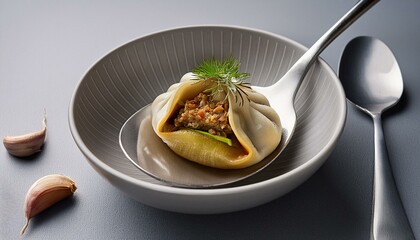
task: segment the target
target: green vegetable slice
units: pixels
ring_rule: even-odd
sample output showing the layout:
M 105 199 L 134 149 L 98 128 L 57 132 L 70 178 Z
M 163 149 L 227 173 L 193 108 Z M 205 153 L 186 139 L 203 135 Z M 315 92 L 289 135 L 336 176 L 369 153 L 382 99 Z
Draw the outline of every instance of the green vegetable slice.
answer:
M 232 140 L 228 138 L 216 135 L 214 135 L 204 131 L 193 129 L 192 130 L 194 131 L 209 137 L 221 142 L 222 142 L 230 146 L 232 146 Z

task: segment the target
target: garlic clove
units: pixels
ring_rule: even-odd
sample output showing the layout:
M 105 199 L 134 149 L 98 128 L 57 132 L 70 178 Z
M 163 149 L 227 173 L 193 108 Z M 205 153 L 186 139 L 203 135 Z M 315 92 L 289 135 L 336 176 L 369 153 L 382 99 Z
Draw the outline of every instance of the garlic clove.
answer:
M 39 131 L 18 136 L 5 136 L 3 139 L 3 143 L 8 152 L 12 155 L 19 157 L 24 157 L 29 156 L 35 153 L 39 152 L 44 144 L 46 136 L 46 117 L 44 112 L 43 123 L 43 128 Z
M 36 181 L 30 188 L 27 193 L 25 200 L 24 206 L 26 222 L 20 233 L 22 235 L 25 231 L 29 223 L 30 219 L 56 203 L 64 199 L 73 195 L 77 188 L 74 181 L 68 177 L 63 175 L 57 174 L 52 174 L 43 177 Z

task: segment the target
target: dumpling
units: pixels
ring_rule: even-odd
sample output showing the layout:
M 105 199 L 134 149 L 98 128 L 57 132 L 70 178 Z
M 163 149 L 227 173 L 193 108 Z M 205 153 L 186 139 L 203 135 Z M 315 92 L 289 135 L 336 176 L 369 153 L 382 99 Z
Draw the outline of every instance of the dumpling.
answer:
M 152 125 L 155 132 L 175 153 L 188 160 L 211 167 L 225 169 L 238 169 L 247 167 L 259 162 L 271 153 L 280 144 L 282 129 L 280 119 L 275 110 L 271 108 L 265 96 L 241 84 L 234 85 L 236 91 L 232 91 L 232 86 L 221 84 L 217 78 L 202 78 L 198 75 L 190 72 L 184 75 L 178 83 L 174 84 L 164 93 L 158 96 L 152 104 Z

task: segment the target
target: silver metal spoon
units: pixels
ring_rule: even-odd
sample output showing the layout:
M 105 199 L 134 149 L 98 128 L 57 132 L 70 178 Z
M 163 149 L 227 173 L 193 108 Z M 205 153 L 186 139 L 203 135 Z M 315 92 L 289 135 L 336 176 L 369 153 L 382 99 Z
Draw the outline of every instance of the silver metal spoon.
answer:
M 257 91 L 265 95 L 269 101 L 271 106 L 276 110 L 281 119 L 283 129 L 282 140 L 277 148 L 268 156 L 260 162 L 250 167 L 238 170 L 224 170 L 206 167 L 183 159 L 178 156 L 168 149 L 154 133 L 151 126 L 150 119 L 150 106 L 148 105 L 141 109 L 126 121 L 120 132 L 120 144 L 127 157 L 131 160 L 133 164 L 146 173 L 172 186 L 196 188 L 204 188 L 220 186 L 236 182 L 253 175 L 261 170 L 275 160 L 288 144 L 293 134 L 296 123 L 296 115 L 294 107 L 294 98 L 301 83 L 312 64 L 323 50 L 342 32 L 371 7 L 380 0 L 361 0 L 321 37 L 291 68 L 278 82 L 271 86 L 267 87 L 252 87 Z
M 374 138 L 375 152 L 373 212 L 371 231 L 371 239 L 415 239 L 398 193 L 389 162 L 381 121 L 381 115 L 384 111 L 393 106 L 399 101 L 403 91 L 403 81 L 399 66 L 394 56 L 389 48 L 380 40 L 370 37 L 358 37 L 349 42 L 345 48 L 340 61 L 339 70 L 339 77 L 341 80 L 348 99 L 361 110 L 373 118 L 374 126 Z

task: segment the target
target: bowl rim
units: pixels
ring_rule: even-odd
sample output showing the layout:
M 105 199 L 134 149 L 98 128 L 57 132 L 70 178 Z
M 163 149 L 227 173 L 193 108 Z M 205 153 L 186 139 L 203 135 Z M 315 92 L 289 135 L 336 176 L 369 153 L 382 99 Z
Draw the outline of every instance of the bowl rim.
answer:
M 334 148 L 336 143 L 343 132 L 347 114 L 347 109 L 345 93 L 338 77 L 329 64 L 319 57 L 320 64 L 324 65 L 327 72 L 335 77 L 335 84 L 338 90 L 338 94 L 343 97 L 337 99 L 337 102 L 340 106 L 337 120 L 338 124 L 327 144 L 314 156 L 299 166 L 285 173 L 269 179 L 248 184 L 237 186 L 217 188 L 206 188 L 202 189 L 192 188 L 184 188 L 166 185 L 157 184 L 149 182 L 129 176 L 113 168 L 102 161 L 91 152 L 82 139 L 76 126 L 74 117 L 75 99 L 82 84 L 83 80 L 94 66 L 109 55 L 128 44 L 143 38 L 147 38 L 168 32 L 190 29 L 203 28 L 227 28 L 242 31 L 253 32 L 258 34 L 265 35 L 276 38 L 291 44 L 302 50 L 307 51 L 307 47 L 287 37 L 264 30 L 254 28 L 235 25 L 217 24 L 201 24 L 199 25 L 188 25 L 170 28 L 145 34 L 123 43 L 106 53 L 91 65 L 85 72 L 77 84 L 72 94 L 68 110 L 68 119 L 70 131 L 75 142 L 79 149 L 89 162 L 114 177 L 149 190 L 172 194 L 185 195 L 201 195 L 203 196 L 210 195 L 214 196 L 219 195 L 233 194 L 241 192 L 245 192 L 267 187 L 278 182 L 281 182 L 290 176 L 301 172 L 318 162 L 315 160 L 321 159 L 331 152 Z M 100 174 L 105 177 L 104 173 Z

